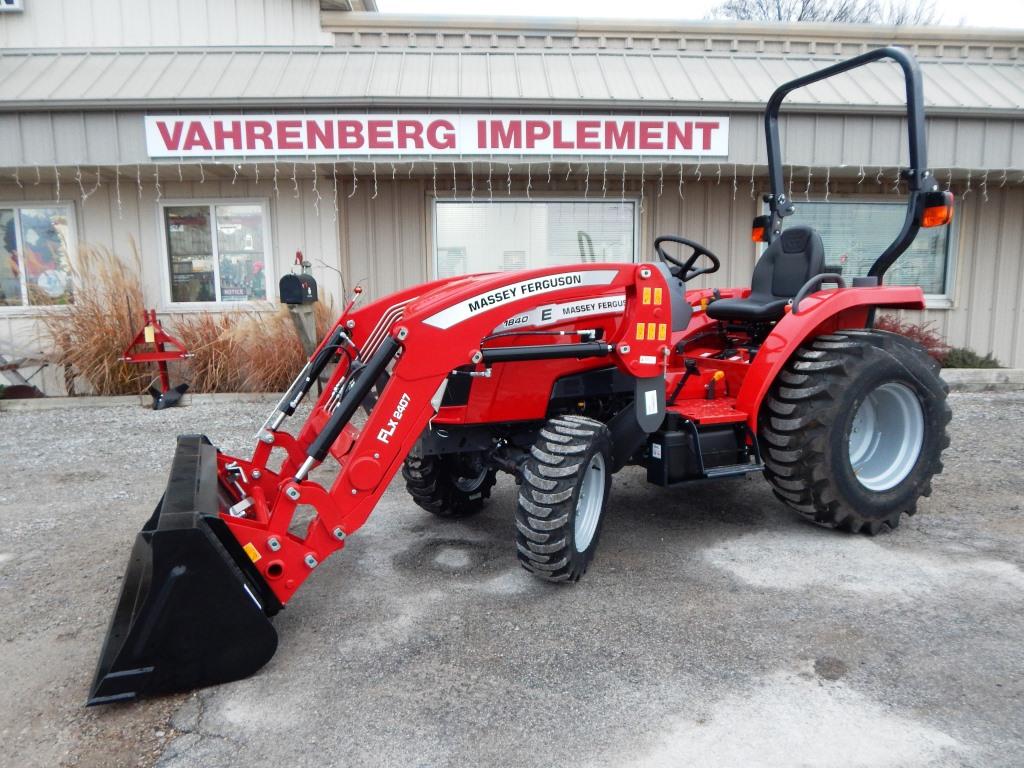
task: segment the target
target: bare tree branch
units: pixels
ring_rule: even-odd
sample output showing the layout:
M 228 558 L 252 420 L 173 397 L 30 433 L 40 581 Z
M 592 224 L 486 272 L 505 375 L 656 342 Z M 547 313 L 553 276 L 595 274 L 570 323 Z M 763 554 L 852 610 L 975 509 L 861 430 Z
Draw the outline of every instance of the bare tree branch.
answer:
M 935 24 L 942 20 L 936 12 L 934 0 L 726 0 L 712 10 L 708 19 L 730 19 L 744 21 L 787 22 L 822 22 L 864 24 L 882 24 L 895 26 Z

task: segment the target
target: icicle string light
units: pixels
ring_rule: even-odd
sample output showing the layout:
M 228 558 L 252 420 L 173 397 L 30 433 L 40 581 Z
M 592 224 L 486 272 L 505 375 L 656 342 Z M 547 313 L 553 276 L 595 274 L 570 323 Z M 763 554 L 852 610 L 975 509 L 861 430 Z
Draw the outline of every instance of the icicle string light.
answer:
M 15 182 L 18 188 L 22 190 L 23 186 L 19 176 L 19 172 L 16 167 L 12 175 Z
M 336 161 L 332 163 L 333 200 L 334 216 L 333 221 L 337 222 L 339 213 L 338 196 L 338 188 L 337 165 Z
M 475 183 L 475 162 L 471 159 L 469 163 L 470 179 L 470 201 L 473 202 L 475 201 L 475 194 L 476 190 Z
M 154 166 L 154 178 L 156 197 L 156 202 L 159 203 L 162 198 L 162 189 L 160 181 L 160 168 L 159 164 Z
M 507 163 L 506 186 L 507 196 L 511 196 L 512 184 L 512 167 L 511 163 Z
M 54 168 L 55 176 L 55 193 L 57 202 L 61 202 L 61 179 L 59 169 L 55 164 Z M 140 194 L 141 197 L 141 191 Z
M 260 178 L 259 163 L 253 163 L 254 173 L 254 183 L 258 185 Z
M 750 196 L 751 200 L 756 200 L 756 189 L 755 172 L 756 166 L 752 164 L 751 168 L 750 181 Z
M 722 172 L 721 163 L 717 161 L 716 166 L 716 185 L 720 185 Z
M 875 179 L 877 185 L 881 186 L 884 184 L 883 167 L 879 166 Z
M 695 173 L 696 181 L 700 183 L 702 176 L 702 157 L 698 155 L 698 160 L 695 169 Z
M 657 197 L 659 198 L 662 196 L 664 188 L 664 176 L 663 163 L 659 162 L 658 167 L 658 188 Z
M 279 199 L 280 194 L 279 185 L 279 170 L 277 162 L 275 157 L 273 165 L 273 192 L 276 199 Z M 200 170 L 202 167 L 200 164 Z
M 602 179 L 601 186 L 602 198 L 606 198 L 607 194 L 607 169 L 608 165 L 607 161 L 603 161 L 602 166 Z
M 410 164 L 408 172 L 407 178 L 412 178 L 413 171 L 415 166 L 415 161 L 410 161 Z
M 527 181 L 525 189 L 527 199 L 530 200 L 531 199 L 532 177 L 532 163 L 527 162 Z
M 102 184 L 101 175 L 101 168 L 96 165 L 95 171 L 96 179 L 92 187 L 86 191 L 82 198 L 83 205 L 93 194 L 95 194 Z
M 898 166 L 894 171 L 894 181 L 892 191 L 898 194 L 900 191 L 901 176 L 901 172 Z
M 200 180 L 201 185 L 205 184 L 206 179 L 204 166 L 202 162 L 199 162 Z M 277 172 L 276 165 L 275 163 L 275 192 L 277 191 L 276 184 L 276 176 Z
M 75 174 L 74 179 L 78 186 L 79 187 L 80 195 L 84 200 L 85 196 L 85 192 L 81 170 L 80 166 L 76 165 L 75 169 Z
M 679 163 L 678 183 L 677 192 L 680 200 L 685 200 L 684 191 L 684 165 L 681 161 Z
M 626 164 L 624 161 L 622 164 L 621 181 L 620 198 L 620 202 L 624 204 L 625 203 L 626 185 Z
M 391 167 L 391 172 L 392 170 L 391 177 L 392 181 L 396 181 L 397 167 L 394 161 L 390 163 Z
M 231 185 L 234 186 L 237 181 L 239 168 L 239 164 L 235 163 L 232 163 L 233 177 L 232 175 Z
M 1000 179 L 999 187 L 1002 188 L 1006 186 L 1007 180 L 1007 171 L 1004 167 Z
M 961 199 L 965 199 L 971 193 L 972 189 L 972 172 L 969 168 L 967 172 L 966 184 L 965 188 L 962 194 Z
M 733 201 L 737 200 L 738 184 L 738 171 L 737 164 L 733 163 L 732 196 Z
M 824 199 L 826 202 L 829 201 L 830 195 L 830 178 L 831 168 L 827 166 L 826 170 L 825 189 L 825 194 Z
M 584 193 L 585 200 L 589 196 L 590 176 L 590 166 L 588 161 L 585 165 Z
M 39 186 L 41 182 L 41 173 L 40 168 L 37 164 L 35 167 L 35 179 L 34 186 Z
M 572 168 L 571 161 L 567 161 L 567 172 L 565 178 L 566 181 L 568 181 L 572 172 Z
M 432 162 L 432 190 L 435 200 L 438 196 L 437 183 L 437 173 L 436 162 Z
M 352 187 L 350 192 L 346 198 L 351 199 L 356 193 L 358 186 L 357 168 L 355 160 L 352 163 Z M 436 168 L 435 170 L 435 196 L 436 194 Z
M 945 190 L 950 192 L 952 181 L 952 168 L 947 169 L 947 173 L 945 185 Z
M 456 164 L 454 160 L 451 163 L 453 183 L 452 190 L 452 198 L 457 200 L 457 194 L 458 190 L 457 185 L 457 181 Z
M 982 175 L 980 182 L 980 188 L 984 202 L 989 202 L 989 196 L 987 187 L 989 171 L 985 169 Z
M 120 180 L 120 166 L 118 163 L 115 167 L 115 188 L 116 202 L 119 220 L 123 218 L 123 204 L 121 195 Z
M 857 185 L 860 186 L 862 185 L 866 177 L 865 169 L 863 165 L 860 165 L 857 180 Z
M 793 192 L 794 174 L 794 166 L 791 164 L 790 169 L 788 184 L 788 198 L 791 203 L 794 198 Z
M 292 166 L 291 180 L 293 187 L 293 198 L 300 198 L 300 192 L 297 177 L 297 163 L 293 161 Z
M 493 166 L 492 162 L 488 159 L 488 170 L 486 182 L 489 202 L 493 202 L 493 183 L 492 178 L 493 170 Z
M 373 184 L 373 191 L 371 199 L 377 199 L 379 190 L 378 185 L 377 166 L 376 162 L 373 162 L 371 168 L 372 172 Z
M 551 184 L 552 172 L 552 164 L 550 159 L 547 164 L 547 174 L 546 183 L 549 188 Z
M 143 189 L 141 175 L 141 167 L 138 163 L 136 166 L 136 177 L 137 195 L 139 200 L 141 201 L 143 192 Z
M 641 167 L 640 190 L 641 194 L 639 206 L 639 212 L 644 214 L 645 210 L 645 164 L 641 161 Z
M 318 168 L 316 163 L 311 163 L 312 177 L 313 209 L 318 219 L 320 216 L 320 204 L 323 199 L 318 187 Z
M 807 179 L 805 188 L 804 193 L 804 200 L 809 202 L 812 183 L 813 170 L 811 166 L 807 166 Z

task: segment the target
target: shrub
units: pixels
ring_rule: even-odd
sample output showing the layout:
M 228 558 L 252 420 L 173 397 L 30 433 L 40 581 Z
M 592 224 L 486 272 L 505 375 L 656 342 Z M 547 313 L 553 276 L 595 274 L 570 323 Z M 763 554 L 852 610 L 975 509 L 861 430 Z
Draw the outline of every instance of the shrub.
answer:
M 1005 367 L 990 353 L 982 356 L 970 349 L 966 348 L 951 348 L 946 355 L 943 362 L 943 366 L 947 368 L 1000 368 Z
M 77 261 L 73 269 L 75 289 L 73 302 L 65 306 L 47 310 L 42 319 L 52 353 L 47 357 L 51 362 L 64 366 L 68 393 L 73 395 L 80 386 L 85 386 L 97 395 L 135 394 L 141 391 L 145 374 L 138 367 L 118 360 L 140 327 L 144 301 L 140 278 L 141 273 L 140 260 L 136 245 L 132 240 L 133 264 L 126 265 L 110 249 L 83 245 L 79 247 Z
M 928 321 L 918 324 L 901 322 L 898 318 L 890 315 L 883 315 L 876 318 L 875 329 L 900 334 L 921 345 L 931 357 L 941 364 L 945 366 L 945 359 L 951 348 L 945 342 L 941 335 L 936 331 L 932 322 Z
M 277 392 L 286 390 L 307 360 L 287 307 L 275 310 L 251 311 L 217 315 L 204 312 L 185 316 L 176 324 L 176 333 L 193 356 L 187 362 L 183 377 L 188 381 L 192 392 Z M 318 339 L 325 335 L 334 319 L 332 305 L 317 303 L 314 316 Z

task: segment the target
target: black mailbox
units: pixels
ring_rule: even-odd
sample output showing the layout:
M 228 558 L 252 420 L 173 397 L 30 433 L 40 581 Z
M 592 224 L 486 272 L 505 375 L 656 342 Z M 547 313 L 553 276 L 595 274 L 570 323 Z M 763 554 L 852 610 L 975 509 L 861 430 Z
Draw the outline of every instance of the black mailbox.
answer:
M 318 298 L 316 280 L 309 274 L 286 274 L 279 281 L 280 302 L 290 305 L 297 305 L 313 303 L 317 302 Z

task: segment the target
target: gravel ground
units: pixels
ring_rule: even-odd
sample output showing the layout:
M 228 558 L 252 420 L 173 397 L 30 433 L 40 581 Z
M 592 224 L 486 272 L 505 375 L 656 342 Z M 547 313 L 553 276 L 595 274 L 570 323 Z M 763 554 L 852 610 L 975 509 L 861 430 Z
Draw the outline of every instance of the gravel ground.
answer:
M 510 528 L 515 486 L 502 480 L 486 513 L 463 524 L 436 521 L 410 504 L 398 482 L 344 552 L 324 564 L 275 622 L 281 641 L 276 657 L 253 679 L 127 706 L 82 708 L 133 537 L 163 490 L 176 433 L 202 430 L 227 452 L 246 452 L 267 405 L 212 403 L 157 413 L 129 406 L 0 413 L 0 639 L 0 733 L 6 766 L 43 766 L 415 765 L 756 766 L 1019 766 L 1024 764 L 1024 471 L 1019 452 L 1024 439 L 1024 393 L 954 395 L 953 443 L 933 496 L 897 532 L 872 539 L 820 530 L 796 520 L 756 477 L 670 492 L 650 486 L 636 469 L 618 475 L 597 559 L 581 584 L 567 587 L 537 583 L 516 566 Z

